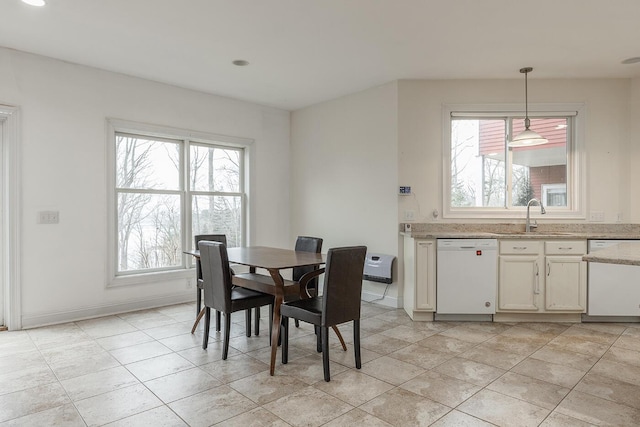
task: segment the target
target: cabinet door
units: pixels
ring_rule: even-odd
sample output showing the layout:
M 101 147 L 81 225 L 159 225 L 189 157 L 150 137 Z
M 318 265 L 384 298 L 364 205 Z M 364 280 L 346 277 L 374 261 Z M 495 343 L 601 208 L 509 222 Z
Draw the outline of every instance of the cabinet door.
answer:
M 435 255 L 435 241 L 418 241 L 416 244 L 416 267 L 415 306 L 416 310 L 435 311 L 436 304 L 435 287 Z
M 500 255 L 499 261 L 498 304 L 498 310 L 513 311 L 538 311 L 537 299 L 540 292 L 540 267 L 539 256 L 535 255 Z
M 549 311 L 562 311 L 585 312 L 586 306 L 586 273 L 587 271 L 586 262 L 582 261 L 581 256 L 546 256 L 545 301 L 545 308 Z

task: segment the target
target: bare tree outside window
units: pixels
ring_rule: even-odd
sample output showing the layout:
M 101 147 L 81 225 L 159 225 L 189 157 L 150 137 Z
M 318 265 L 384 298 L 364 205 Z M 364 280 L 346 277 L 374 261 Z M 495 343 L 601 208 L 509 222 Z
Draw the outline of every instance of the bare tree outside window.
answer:
M 230 247 L 242 244 L 242 225 L 243 199 L 241 177 L 242 150 L 185 141 L 116 133 L 116 180 L 118 273 L 123 273 L 180 268 L 184 267 L 183 246 L 185 239 L 199 233 L 225 233 Z M 183 230 L 182 215 L 185 211 L 192 219 L 192 230 Z M 181 171 L 189 169 L 185 194 L 181 178 Z M 189 149 L 183 150 L 186 143 Z
M 191 167 L 190 182 L 192 193 L 192 221 L 194 233 L 199 234 L 215 233 L 225 234 L 230 247 L 242 245 L 242 217 L 241 170 L 241 151 L 238 150 L 199 145 L 191 145 Z

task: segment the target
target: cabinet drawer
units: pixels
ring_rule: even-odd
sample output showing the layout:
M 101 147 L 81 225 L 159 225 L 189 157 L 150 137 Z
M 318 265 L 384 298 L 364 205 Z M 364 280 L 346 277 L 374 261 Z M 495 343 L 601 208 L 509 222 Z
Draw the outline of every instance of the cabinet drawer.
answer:
M 541 252 L 542 246 L 542 242 L 538 241 L 504 240 L 500 242 L 500 254 L 537 254 Z
M 559 255 L 570 254 L 581 255 L 585 254 L 587 250 L 587 246 L 586 241 L 546 241 L 545 244 L 545 253 L 548 255 Z

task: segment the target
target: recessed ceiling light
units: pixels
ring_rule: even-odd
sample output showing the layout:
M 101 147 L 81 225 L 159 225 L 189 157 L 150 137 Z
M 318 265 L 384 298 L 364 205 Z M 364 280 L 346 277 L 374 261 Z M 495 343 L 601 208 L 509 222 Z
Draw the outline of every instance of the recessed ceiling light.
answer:
M 249 65 L 249 62 L 245 60 L 236 60 L 232 61 L 232 63 L 237 66 L 245 66 Z
M 29 5 L 41 7 L 46 5 L 46 1 L 44 0 L 23 0 L 21 1 Z
M 631 64 L 640 63 L 640 57 L 630 57 L 632 58 L 628 58 L 620 62 L 623 64 Z

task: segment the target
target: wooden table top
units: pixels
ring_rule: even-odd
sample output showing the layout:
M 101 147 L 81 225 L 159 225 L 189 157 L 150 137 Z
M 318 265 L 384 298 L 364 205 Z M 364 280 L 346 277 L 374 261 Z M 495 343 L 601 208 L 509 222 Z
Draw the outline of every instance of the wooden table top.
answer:
M 326 261 L 326 254 L 296 251 L 290 249 L 286 249 L 258 246 L 245 247 L 227 248 L 229 262 L 254 267 L 275 270 L 314 265 L 324 264 Z M 199 257 L 200 253 L 199 250 L 183 251 L 187 254 Z

